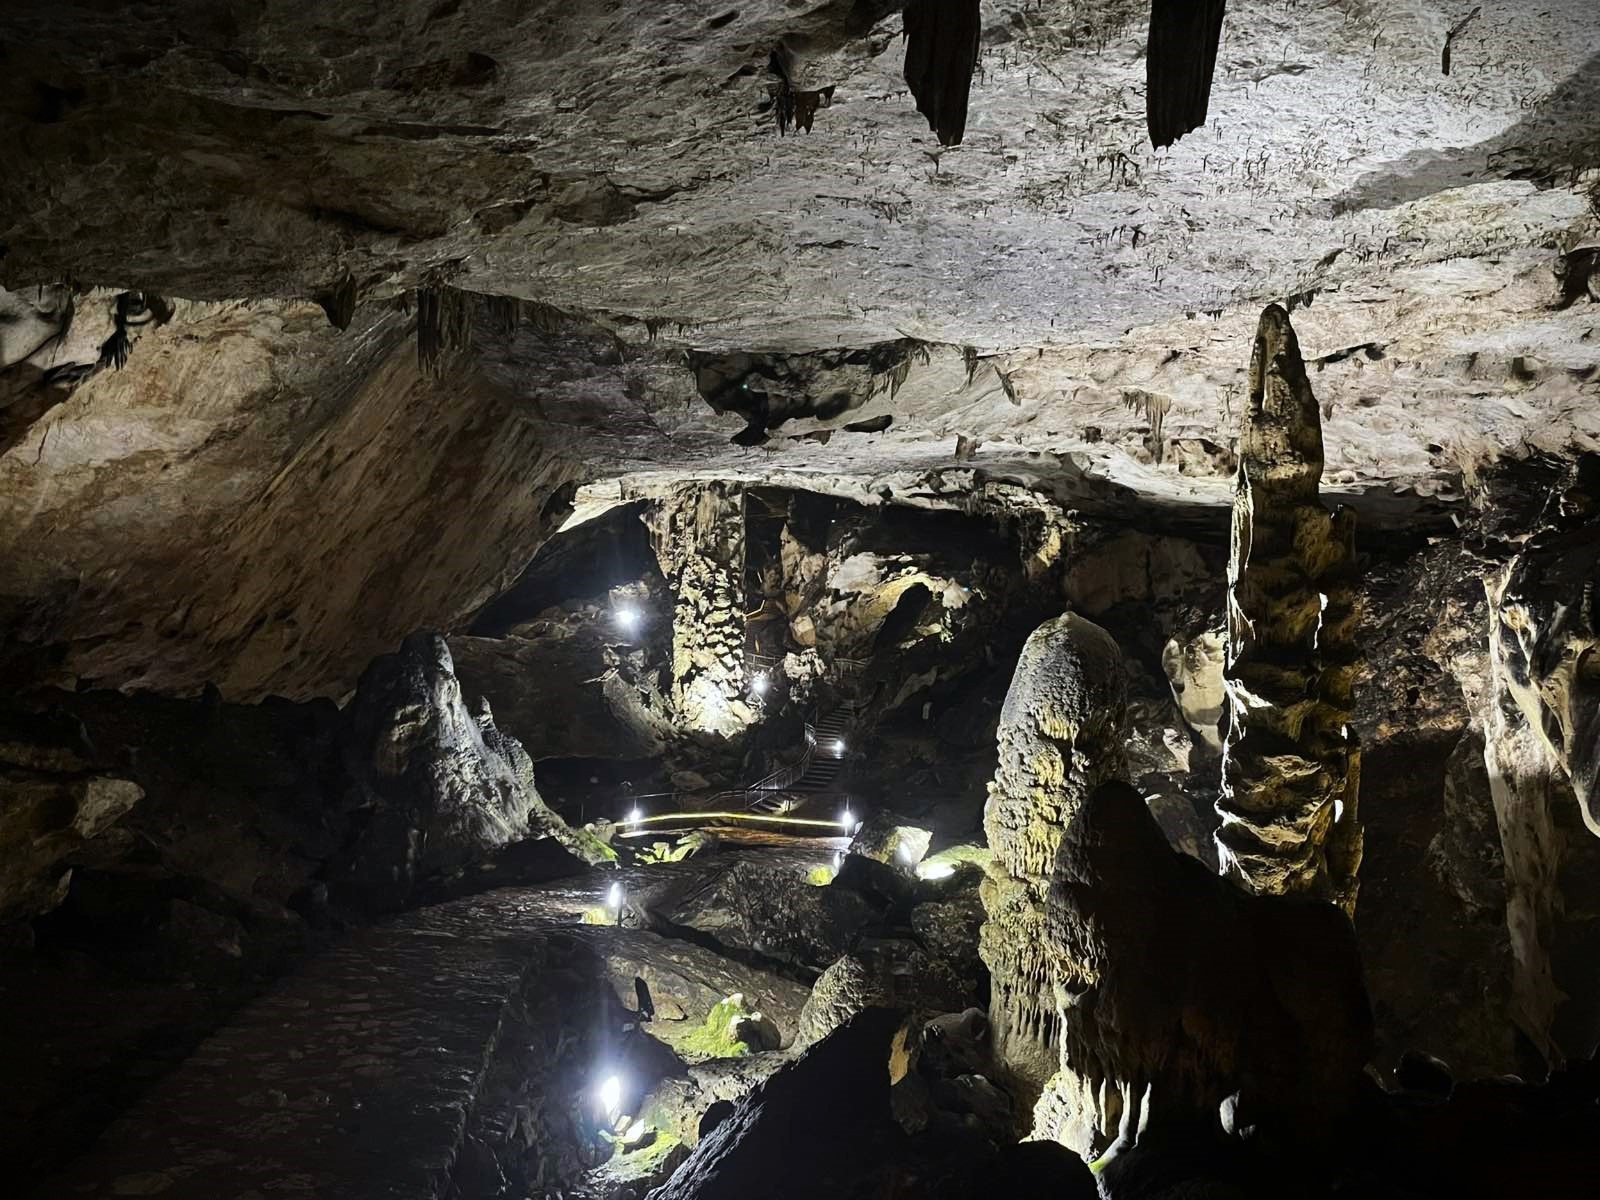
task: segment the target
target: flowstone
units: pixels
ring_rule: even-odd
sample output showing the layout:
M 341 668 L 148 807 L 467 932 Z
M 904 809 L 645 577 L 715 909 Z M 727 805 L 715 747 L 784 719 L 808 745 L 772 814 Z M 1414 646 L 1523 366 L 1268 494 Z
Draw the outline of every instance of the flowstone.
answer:
M 676 720 L 686 732 L 730 738 L 742 733 L 755 717 L 745 699 L 745 625 L 743 577 L 745 562 L 744 491 L 737 486 L 707 481 L 674 487 L 653 513 L 650 525 L 656 556 L 674 597 L 672 628 L 672 696 Z
M 1258 894 L 1307 894 L 1335 900 L 1348 913 L 1354 912 L 1362 841 L 1357 812 L 1359 749 L 1349 727 L 1352 685 L 1359 654 L 1353 640 L 1357 616 L 1351 588 L 1354 572 L 1354 515 L 1346 508 L 1329 513 L 1318 497 L 1324 459 L 1320 413 L 1287 312 L 1273 304 L 1260 315 L 1252 357 L 1249 398 L 1242 425 L 1232 525 L 1224 680 L 1230 722 L 1224 750 L 1218 849 L 1223 872 Z
M 1071 612 L 1045 622 L 1026 642 L 1002 710 L 998 736 L 999 767 L 989 789 L 983 824 L 993 857 L 980 893 L 987 918 L 980 933 L 979 953 L 991 974 L 991 1012 L 997 1057 L 1012 1076 L 1023 1105 L 1029 1105 L 1058 1068 L 1058 1016 L 1052 967 L 1045 951 L 1046 894 L 1062 833 L 1094 786 L 1125 773 L 1126 688 L 1120 651 L 1106 630 Z

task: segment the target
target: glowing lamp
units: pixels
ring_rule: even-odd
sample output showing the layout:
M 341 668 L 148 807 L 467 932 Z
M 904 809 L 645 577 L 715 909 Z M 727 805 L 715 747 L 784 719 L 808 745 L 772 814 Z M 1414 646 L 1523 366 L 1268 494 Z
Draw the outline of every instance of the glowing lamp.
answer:
M 624 892 L 620 882 L 615 882 L 610 885 L 607 896 L 607 907 L 620 910 L 624 900 Z
M 598 1088 L 598 1100 L 608 1119 L 612 1119 L 620 1113 L 622 1100 L 622 1081 L 620 1076 L 612 1075 L 605 1078 Z
M 617 621 L 625 630 L 632 631 L 638 626 L 640 619 L 640 614 L 638 610 L 630 607 L 625 607 L 618 610 L 616 614 Z
M 637 824 L 643 820 L 642 810 L 636 807 L 630 811 L 625 823 L 630 824 Z
M 842 756 L 846 751 L 846 743 L 842 738 L 834 741 L 832 749 L 835 756 Z
M 854 828 L 856 822 L 852 812 L 847 807 L 841 814 L 839 820 L 839 824 L 848 831 Z
M 765 694 L 768 688 L 768 682 L 767 677 L 763 674 L 757 674 L 751 679 L 750 689 L 752 694 L 759 697 Z

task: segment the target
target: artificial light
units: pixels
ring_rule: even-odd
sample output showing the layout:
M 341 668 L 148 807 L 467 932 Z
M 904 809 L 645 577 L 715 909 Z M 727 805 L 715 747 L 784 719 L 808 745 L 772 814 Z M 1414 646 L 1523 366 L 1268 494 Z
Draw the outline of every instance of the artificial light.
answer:
M 837 739 L 833 744 L 833 751 L 835 755 L 842 756 L 846 751 L 846 742 L 842 739 Z
M 631 630 L 636 627 L 640 619 L 639 611 L 630 607 L 618 609 L 616 616 L 619 623 L 627 630 Z
M 607 896 L 607 906 L 613 909 L 621 910 L 624 899 L 624 892 L 620 882 L 613 882 L 610 887 Z
M 852 829 L 855 825 L 855 820 L 852 812 L 847 808 L 840 814 L 839 823 L 847 831 Z
M 622 1099 L 622 1080 L 618 1075 L 607 1076 L 600 1085 L 598 1091 L 598 1097 L 600 1104 L 608 1119 L 612 1119 L 620 1112 Z

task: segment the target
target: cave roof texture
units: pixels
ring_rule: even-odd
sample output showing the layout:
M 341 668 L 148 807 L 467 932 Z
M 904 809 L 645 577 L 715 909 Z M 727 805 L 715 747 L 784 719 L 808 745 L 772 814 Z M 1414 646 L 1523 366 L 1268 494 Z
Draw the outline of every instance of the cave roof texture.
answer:
M 1151 148 L 1143 112 L 1148 4 L 1140 0 L 986 0 L 964 140 L 943 147 L 907 92 L 900 6 L 875 0 L 727 0 L 722 4 L 523 0 L 181 0 L 165 3 L 12 0 L 0 49 L 0 334 L 0 613 L 8 640 L 37 650 L 54 678 L 185 692 L 214 680 L 232 697 L 345 695 L 365 661 L 416 627 L 454 628 L 503 588 L 560 521 L 694 477 L 763 481 L 879 501 L 962 507 L 979 494 L 1223 531 L 1253 326 L 1265 302 L 1289 305 L 1324 415 L 1328 492 L 1355 501 L 1365 530 L 1449 528 L 1482 466 L 1501 457 L 1596 447 L 1600 358 L 1595 301 L 1560 281 L 1564 262 L 1600 238 L 1600 7 L 1591 0 L 1486 0 L 1440 66 L 1447 33 L 1475 6 L 1456 0 L 1231 0 L 1205 124 L 1167 149 Z M 161 298 L 171 317 L 146 324 L 121 366 L 48 375 L 95 353 L 127 290 Z M 456 329 L 438 365 L 419 364 L 414 328 L 425 296 L 451 295 Z M 805 129 L 780 132 L 771 107 L 780 60 L 797 90 L 830 90 Z M 24 335 L 50 296 L 76 310 L 71 331 L 40 350 Z M 740 406 L 751 377 L 764 389 L 765 428 Z

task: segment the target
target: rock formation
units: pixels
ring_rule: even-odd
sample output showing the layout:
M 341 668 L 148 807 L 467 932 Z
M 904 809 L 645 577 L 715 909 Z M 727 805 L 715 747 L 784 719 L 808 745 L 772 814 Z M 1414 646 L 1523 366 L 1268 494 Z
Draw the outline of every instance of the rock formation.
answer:
M 960 144 L 965 133 L 970 87 L 980 51 L 981 15 L 978 0 L 908 0 L 904 12 L 904 29 L 907 42 L 903 75 L 921 112 L 942 145 Z
M 74 865 L 93 865 L 126 852 L 127 844 L 111 846 L 112 839 L 103 839 L 146 793 L 133 781 L 100 772 L 81 723 L 64 712 L 48 716 L 0 712 L 0 844 L 9 848 L 0 858 L 0 927 L 52 910 L 65 897 Z
M 1372 1020 L 1351 924 L 1345 915 L 1321 900 L 1245 895 L 1169 845 L 1138 791 L 1116 780 L 1094 787 L 1068 820 L 1050 883 L 1046 949 L 1053 968 L 1058 1003 L 1062 1069 L 1086 1083 L 1075 1095 L 1095 1098 L 1099 1113 L 1040 1104 L 1059 1124 L 1035 1132 L 1086 1135 L 1097 1150 L 1109 1139 L 1116 1107 L 1107 1100 L 1119 1092 L 1128 1112 L 1125 1130 L 1216 1125 L 1220 1101 L 1233 1095 L 1233 1127 L 1254 1126 L 1300 1144 L 1335 1139 L 1339 1120 L 1350 1115 L 1372 1046 Z
M 1147 126 L 1151 144 L 1158 149 L 1169 145 L 1206 123 L 1226 0 L 1153 0 L 1146 57 L 1146 98 Z
M 1224 752 L 1218 847 L 1224 872 L 1260 894 L 1318 894 L 1354 912 L 1362 842 L 1357 817 L 1359 753 L 1348 725 L 1356 652 L 1352 593 L 1354 516 L 1347 508 L 1328 513 L 1318 499 L 1324 461 L 1320 414 L 1294 332 L 1282 307 L 1271 305 L 1260 317 L 1252 356 L 1249 395 L 1243 420 L 1233 516 L 1224 676 L 1230 722 Z
M 674 487 L 651 515 L 653 542 L 662 572 L 673 595 L 671 674 L 676 717 L 685 732 L 730 738 L 744 731 L 754 716 L 745 700 L 744 523 L 744 493 L 739 487 L 707 481 Z
M 397 653 L 376 658 L 364 672 L 348 712 L 347 768 L 352 779 L 350 803 L 361 826 L 344 871 L 344 882 L 367 904 L 381 909 L 402 904 L 418 882 L 458 871 L 496 848 L 531 837 L 554 836 L 585 861 L 597 862 L 608 854 L 591 836 L 573 831 L 544 805 L 534 785 L 531 762 L 519 744 L 496 729 L 486 703 L 475 719 L 465 705 L 445 640 L 431 633 L 408 636 Z
M 732 1113 L 705 1136 L 670 1182 L 650 1194 L 649 1200 L 739 1200 L 756 1195 L 801 1198 L 849 1194 L 849 1189 L 885 1161 L 887 1148 L 900 1136 L 890 1116 L 891 1044 L 901 1026 L 901 1016 L 892 1009 L 872 1008 L 862 1012 L 739 1101 Z
M 1585 826 L 1600 838 L 1600 626 L 1596 622 L 1595 591 L 1600 579 L 1600 455 L 1587 455 L 1576 464 L 1550 508 L 1542 528 L 1488 586 L 1492 645 L 1496 677 L 1571 782 Z
M 1126 700 L 1120 651 L 1106 631 L 1071 612 L 1044 623 L 1026 642 L 1003 707 L 998 735 L 999 763 L 985 807 L 984 826 L 993 860 L 981 890 L 986 919 L 980 934 L 980 953 L 991 974 L 991 1010 L 997 1055 L 1016 1080 L 1024 1105 L 1028 1105 L 1059 1066 L 1056 985 L 1044 944 L 1047 888 L 1062 834 L 1093 787 L 1125 772 L 1123 743 Z

